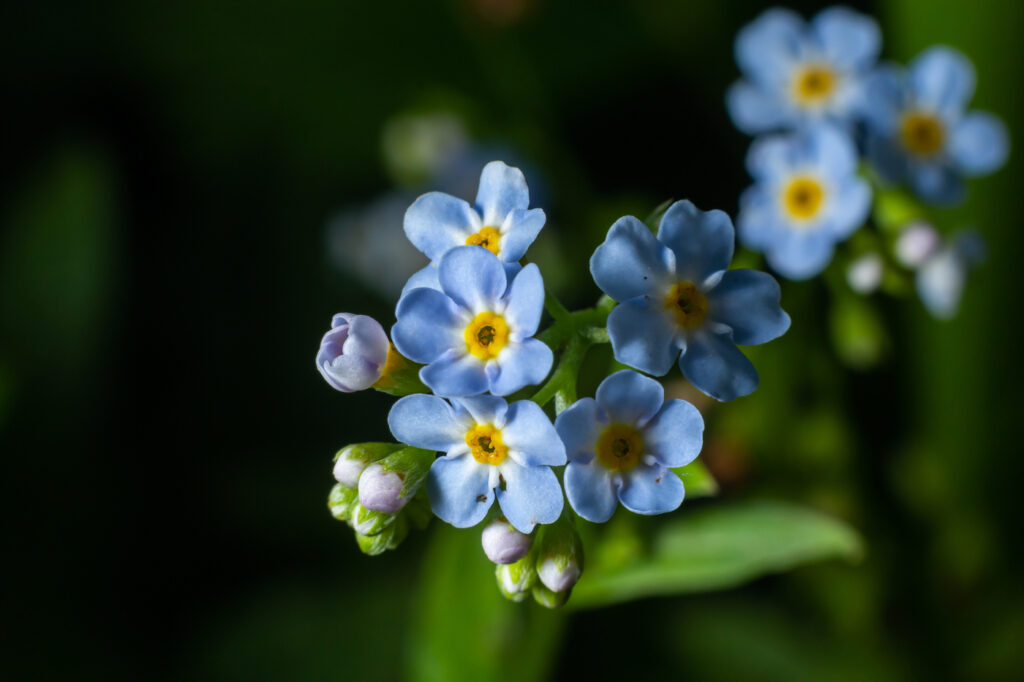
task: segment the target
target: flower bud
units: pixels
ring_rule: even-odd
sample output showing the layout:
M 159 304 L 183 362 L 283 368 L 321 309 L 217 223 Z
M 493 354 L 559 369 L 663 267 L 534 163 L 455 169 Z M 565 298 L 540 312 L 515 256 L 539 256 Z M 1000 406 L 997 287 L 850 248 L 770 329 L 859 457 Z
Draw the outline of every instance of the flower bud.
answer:
M 941 245 L 941 238 L 933 226 L 923 221 L 915 221 L 906 227 L 900 234 L 895 243 L 895 256 L 900 263 L 909 268 L 917 268 L 937 252 Z
M 350 518 L 352 505 L 357 501 L 357 492 L 354 488 L 337 483 L 332 489 L 329 495 L 328 502 L 328 507 L 335 519 L 342 521 L 348 521 Z
M 359 534 L 367 536 L 373 536 L 381 533 L 396 520 L 396 515 L 382 513 L 378 511 L 368 509 L 358 501 L 354 501 L 351 507 L 350 514 L 350 522 L 354 530 Z
M 561 519 L 554 524 L 543 527 L 539 540 L 539 549 L 537 557 L 537 571 L 540 581 L 553 592 L 563 592 L 575 585 L 582 571 L 582 544 L 574 527 L 567 520 Z
M 528 555 L 513 564 L 503 564 L 496 566 L 496 577 L 499 589 L 505 598 L 518 602 L 524 600 L 537 581 L 537 576 L 532 555 Z
M 500 517 L 484 528 L 481 535 L 483 549 L 489 560 L 496 564 L 510 564 L 518 561 L 527 555 L 532 544 L 532 536 L 519 532 L 504 519 Z
M 343 392 L 352 392 L 369 388 L 381 378 L 387 360 L 390 344 L 387 335 L 381 325 L 371 317 L 340 312 L 332 319 L 332 328 L 324 335 L 316 359 L 317 368 L 331 386 Z
M 397 473 L 386 471 L 380 463 L 374 463 L 367 467 L 359 478 L 358 485 L 359 499 L 361 504 L 368 509 L 387 514 L 395 514 L 404 507 L 409 498 L 402 496 L 403 486 L 403 479 Z
M 566 590 L 559 592 L 552 591 L 543 584 L 539 583 L 532 588 L 531 593 L 537 603 L 547 608 L 552 609 L 557 608 L 565 604 L 569 596 L 571 590 Z
M 857 293 L 868 294 L 874 291 L 881 285 L 884 273 L 884 263 L 877 253 L 866 253 L 849 264 L 846 273 L 847 281 L 850 287 Z
M 357 488 L 360 475 L 368 465 L 404 447 L 400 444 L 394 443 L 363 443 L 346 446 L 335 455 L 334 477 L 340 483 L 353 488 Z
M 407 535 L 409 526 L 404 516 L 398 516 L 395 521 L 381 532 L 372 536 L 368 536 L 356 533 L 356 541 L 361 551 L 370 556 L 376 556 L 387 550 L 397 548 Z

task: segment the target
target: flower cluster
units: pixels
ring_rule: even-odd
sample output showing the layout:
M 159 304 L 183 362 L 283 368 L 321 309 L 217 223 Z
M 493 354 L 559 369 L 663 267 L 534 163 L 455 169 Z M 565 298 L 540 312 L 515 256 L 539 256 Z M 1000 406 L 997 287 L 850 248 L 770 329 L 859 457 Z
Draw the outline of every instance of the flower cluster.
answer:
M 868 221 L 873 201 L 885 202 L 905 184 L 923 203 L 940 206 L 963 200 L 967 178 L 989 174 L 1004 164 L 1009 151 L 1008 135 L 1002 122 L 992 114 L 967 110 L 975 85 L 975 72 L 968 58 L 952 48 L 937 45 L 922 52 L 907 68 L 877 63 L 881 48 L 881 33 L 875 21 L 848 8 L 835 7 L 824 10 L 808 22 L 789 10 L 769 9 L 739 32 L 734 50 L 743 78 L 728 91 L 727 106 L 735 125 L 746 133 L 765 136 L 753 141 L 746 164 L 755 183 L 742 194 L 738 222 L 740 242 L 763 255 L 771 268 L 788 279 L 803 280 L 821 273 L 831 262 L 837 245 L 847 240 Z M 909 223 L 886 226 L 889 250 L 874 244 L 851 265 L 851 287 L 858 292 L 874 290 L 888 269 L 894 278 L 907 276 L 906 265 L 892 257 L 899 234 Z M 923 301 L 931 311 L 948 311 L 950 306 L 934 306 L 932 293 L 939 284 L 934 276 L 917 277 Z M 962 278 L 964 266 L 942 270 Z M 934 282 L 921 289 L 921 279 Z M 960 289 L 951 282 L 947 289 Z
M 752 393 L 758 382 L 757 371 L 736 345 L 761 344 L 782 335 L 789 325 L 776 280 L 761 271 L 731 269 L 735 229 L 723 211 L 701 211 L 688 201 L 675 202 L 664 214 L 656 233 L 630 215 L 615 222 L 590 261 L 594 282 L 607 295 L 593 308 L 570 313 L 546 290 L 538 265 L 519 263 L 545 223 L 544 211 L 532 207 L 522 172 L 495 160 L 484 167 L 475 204 L 436 191 L 419 197 L 405 213 L 405 235 L 431 261 L 409 279 L 398 300 L 390 339 L 378 322 L 362 315 L 337 314 L 317 356 L 317 368 L 332 387 L 347 393 L 372 387 L 399 396 L 386 419 L 396 443 L 367 443 L 342 449 L 335 462 L 336 485 L 328 501 L 333 514 L 354 528 L 361 548 L 372 554 L 397 546 L 412 525 L 423 526 L 423 510 L 460 529 L 486 523 L 481 538 L 484 552 L 495 564 L 500 591 L 514 601 L 530 596 L 548 607 L 564 603 L 583 569 L 583 547 L 576 523 L 609 521 L 618 504 L 639 515 L 663 514 L 679 508 L 686 492 L 679 474 L 701 451 L 705 421 L 692 403 L 666 397 L 661 383 L 639 372 L 663 376 L 676 362 L 693 387 L 722 402 Z M 588 347 L 610 342 L 615 359 L 628 367 L 606 377 L 592 398 L 576 399 L 577 374 Z M 538 338 L 546 304 L 554 321 Z M 546 381 L 531 397 L 505 399 Z M 554 397 L 556 420 L 544 409 Z

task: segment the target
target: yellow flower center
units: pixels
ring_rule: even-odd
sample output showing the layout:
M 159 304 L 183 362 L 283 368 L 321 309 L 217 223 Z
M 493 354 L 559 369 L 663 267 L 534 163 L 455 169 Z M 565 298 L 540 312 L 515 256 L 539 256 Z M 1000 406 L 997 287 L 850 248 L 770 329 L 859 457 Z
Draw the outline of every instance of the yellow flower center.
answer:
M 799 176 L 792 179 L 784 188 L 782 194 L 782 202 L 785 210 L 791 218 L 799 220 L 807 220 L 813 218 L 820 210 L 824 202 L 825 193 L 824 188 L 817 180 L 806 176 Z
M 643 439 L 639 431 L 631 425 L 623 424 L 611 424 L 603 430 L 598 439 L 596 450 L 596 456 L 599 463 L 610 471 L 624 472 L 631 470 L 637 466 L 643 453 L 644 444 Z
M 807 65 L 798 71 L 793 81 L 793 96 L 797 103 L 803 106 L 821 106 L 834 92 L 837 80 L 835 72 L 829 67 L 824 65 Z
M 684 281 L 676 284 L 670 288 L 664 300 L 664 305 L 673 315 L 678 326 L 685 329 L 691 329 L 701 325 L 707 312 L 708 307 L 707 300 L 699 291 L 693 283 Z
M 926 157 L 932 156 L 942 149 L 945 139 L 945 129 L 940 120 L 932 114 L 920 112 L 910 112 L 903 115 L 900 125 L 900 137 L 903 144 L 909 151 L 919 156 Z
M 489 360 L 497 357 L 508 341 L 509 330 L 505 319 L 500 315 L 490 312 L 481 312 L 467 325 L 464 331 L 464 337 L 469 353 L 482 360 Z
M 506 459 L 508 448 L 503 443 L 500 429 L 488 424 L 489 425 L 477 425 L 466 433 L 465 441 L 470 448 L 473 458 L 480 463 L 495 465 L 499 465 Z
M 498 255 L 500 248 L 500 239 L 501 235 L 498 229 L 492 226 L 485 226 L 477 233 L 469 235 L 466 239 L 465 245 L 476 245 L 481 246 L 489 250 L 492 254 Z

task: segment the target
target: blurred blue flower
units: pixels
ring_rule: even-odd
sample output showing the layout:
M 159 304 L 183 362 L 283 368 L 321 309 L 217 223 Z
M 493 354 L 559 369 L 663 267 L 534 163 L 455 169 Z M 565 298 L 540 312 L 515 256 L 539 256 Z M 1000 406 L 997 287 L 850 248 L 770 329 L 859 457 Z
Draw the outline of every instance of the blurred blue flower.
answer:
M 869 104 L 866 113 L 868 128 L 868 154 L 881 175 L 892 183 L 906 181 L 921 198 L 939 204 L 955 203 L 963 198 L 965 191 L 963 178 L 991 173 L 1003 165 L 1009 153 L 1008 133 L 1001 120 L 988 112 L 965 111 L 975 89 L 975 72 L 972 64 L 963 54 L 951 48 L 936 45 L 921 53 L 906 70 L 892 66 L 878 68 L 868 83 Z
M 630 215 L 617 220 L 591 258 L 590 268 L 596 284 L 619 304 L 609 314 L 607 327 L 616 360 L 659 377 L 667 373 L 678 356 L 682 372 L 697 389 L 719 400 L 728 400 L 751 393 L 757 387 L 758 375 L 752 364 L 735 346 L 762 344 L 783 334 L 791 324 L 788 315 L 779 307 L 780 290 L 777 282 L 767 273 L 742 269 L 727 271 L 734 249 L 734 229 L 730 218 L 722 211 L 701 212 L 689 201 L 675 202 L 663 216 L 657 237 L 640 221 Z
M 404 221 L 405 232 L 410 241 L 434 263 L 452 248 L 463 245 L 480 245 L 505 262 L 516 262 L 520 260 L 545 223 L 545 215 L 542 209 L 529 209 L 529 193 L 525 178 L 520 170 L 509 166 L 500 161 L 492 161 L 485 166 L 481 174 L 479 187 L 474 207 L 464 200 L 441 192 L 430 192 L 419 197 L 407 210 Z
M 864 78 L 877 59 L 881 41 L 879 28 L 873 19 L 844 7 L 831 7 L 820 12 L 809 24 L 792 11 L 778 8 L 767 10 L 740 31 L 735 43 L 735 56 L 745 79 L 733 84 L 727 95 L 727 107 L 736 126 L 750 135 L 785 128 L 794 128 L 821 121 L 850 122 L 862 109 Z
M 927 310 L 935 317 L 941 319 L 952 319 L 958 311 L 969 270 L 983 260 L 985 255 L 985 244 L 980 235 L 972 231 L 965 231 L 956 236 L 945 245 L 932 254 L 918 267 L 915 280 L 917 292 Z
M 857 175 L 857 151 L 847 135 L 835 126 L 821 125 L 805 132 L 765 137 L 754 141 L 747 157 L 747 169 L 756 182 L 742 194 L 738 218 L 739 238 L 750 249 L 764 253 L 768 262 L 775 271 L 790 279 L 806 279 L 821 272 L 832 259 L 835 244 L 849 237 L 867 218 L 871 203 L 871 191 L 868 183 Z
M 593 522 L 605 522 L 611 517 L 618 502 L 634 513 L 650 515 L 673 511 L 682 503 L 685 491 L 681 479 L 669 468 L 683 466 L 694 460 L 701 451 L 704 425 L 701 415 L 693 405 L 682 400 L 664 401 L 664 390 L 657 381 L 630 370 L 622 370 L 606 378 L 597 389 L 596 399 L 583 398 L 557 416 L 555 427 L 566 448 L 568 459 L 564 480 L 566 494 L 573 509 L 582 517 Z
M 323 336 L 316 358 L 317 368 L 326 381 L 337 390 L 351 392 L 368 389 L 381 378 L 386 362 L 390 344 L 383 327 L 372 317 L 339 312 L 333 317 L 331 329 Z
M 565 449 L 549 419 L 538 405 L 530 401 L 519 401 L 508 405 L 504 399 L 493 396 L 454 397 L 450 403 L 436 396 L 417 394 L 404 397 L 394 404 L 388 416 L 389 427 L 397 440 L 414 446 L 446 453 L 434 461 L 429 473 L 426 486 L 432 509 L 437 516 L 456 527 L 470 527 L 483 520 L 496 497 L 504 517 L 521 533 L 530 533 L 536 524 L 553 523 L 563 509 L 563 495 L 557 478 L 550 467 L 566 464 Z
M 420 379 L 439 396 L 464 396 L 490 392 L 496 395 L 507 395 L 528 385 L 539 383 L 549 373 L 553 360 L 552 352 L 544 343 L 532 338 L 537 329 L 543 308 L 544 286 L 537 265 L 529 264 L 508 284 L 503 263 L 487 250 L 476 246 L 458 246 L 441 257 L 438 269 L 440 289 L 412 288 L 398 303 L 392 337 L 396 348 L 407 358 L 427 365 L 420 370 Z

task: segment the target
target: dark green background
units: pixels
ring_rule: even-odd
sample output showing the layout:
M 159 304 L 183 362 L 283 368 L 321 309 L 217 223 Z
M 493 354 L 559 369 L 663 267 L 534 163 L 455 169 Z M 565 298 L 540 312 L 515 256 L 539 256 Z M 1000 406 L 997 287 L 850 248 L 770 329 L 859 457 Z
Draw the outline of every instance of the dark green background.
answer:
M 479 139 L 506 141 L 546 178 L 550 236 L 580 280 L 561 287 L 569 302 L 584 306 L 598 294 L 582 268 L 603 231 L 618 214 L 645 214 L 669 196 L 735 212 L 748 140 L 732 128 L 723 106 L 724 90 L 737 75 L 732 56 L 733 35 L 766 5 L 758 2 L 528 2 L 522 15 L 497 21 L 492 2 L 102 2 L 18 4 L 0 10 L 4 104 L 0 265 L 0 452 L 3 458 L 6 635 L 0 665 L 6 679 L 387 680 L 425 671 L 410 650 L 419 570 L 429 538 L 416 534 L 398 552 L 367 559 L 325 509 L 331 454 L 346 442 L 384 438 L 388 398 L 378 393 L 341 396 L 325 386 L 312 365 L 317 343 L 334 311 L 362 311 L 389 323 L 392 304 L 328 267 L 324 223 L 337 208 L 372 199 L 391 185 L 378 152 L 381 126 L 393 114 L 423 101 L 457 103 Z M 723 491 L 725 500 L 765 495 L 812 504 L 849 519 L 866 537 L 868 557 L 861 565 L 823 564 L 719 594 L 649 600 L 571 616 L 564 627 L 520 633 L 530 647 L 547 652 L 553 678 L 710 680 L 1017 679 L 1024 673 L 1020 419 L 1021 167 L 1017 151 L 998 176 L 973 183 L 970 203 L 944 216 L 946 231 L 973 223 L 990 243 L 990 258 L 969 284 L 962 313 L 952 324 L 935 322 L 912 300 L 880 303 L 894 342 L 888 361 L 871 371 L 842 370 L 826 344 L 826 297 L 820 283 L 786 284 L 783 301 L 794 317 L 793 331 L 762 359 L 763 390 L 735 409 L 772 436 L 748 442 L 743 477 Z M 964 49 L 980 72 L 975 104 L 1003 115 L 1016 142 L 1023 124 L 1020 47 L 1024 14 L 1021 3 L 902 0 L 857 5 L 879 17 L 888 58 L 904 59 L 939 41 Z M 756 407 L 759 398 L 797 397 L 782 411 Z M 819 6 L 802 1 L 793 7 L 809 15 Z

